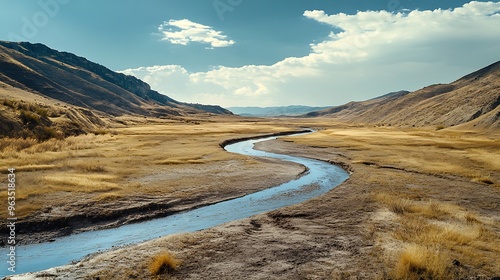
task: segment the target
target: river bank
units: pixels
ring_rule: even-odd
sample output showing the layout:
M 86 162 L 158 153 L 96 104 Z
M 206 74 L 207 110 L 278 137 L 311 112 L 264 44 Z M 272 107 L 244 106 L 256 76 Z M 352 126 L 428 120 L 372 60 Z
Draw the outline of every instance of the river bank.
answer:
M 7 159 L 1 164 L 16 168 L 19 187 L 15 197 L 18 201 L 17 242 L 22 245 L 52 241 L 71 234 L 114 227 L 170 215 L 246 195 L 294 179 L 306 170 L 300 165 L 286 164 L 274 159 L 251 159 L 227 153 L 218 144 L 237 137 L 252 136 L 270 132 L 283 133 L 292 129 L 271 125 L 267 122 L 237 123 L 218 120 L 217 125 L 206 124 L 201 128 L 190 123 L 165 123 L 161 121 L 143 126 L 139 124 L 126 128 L 118 128 L 108 135 L 76 137 L 68 140 L 43 143 L 15 153 L 4 152 Z M 0 237 L 5 245 L 8 233 L 3 229 Z M 252 172 L 262 166 L 260 175 Z M 193 130 L 197 130 L 196 139 L 192 136 Z M 241 178 L 249 182 L 242 185 Z M 225 182 L 222 186 L 216 182 Z
M 88 254 L 132 243 L 140 243 L 161 236 L 178 233 L 198 231 L 236 220 L 304 201 L 320 195 L 330 190 L 345 180 L 348 176 L 346 172 L 340 168 L 324 162 L 278 154 L 274 154 L 255 150 L 253 148 L 254 144 L 277 138 L 272 136 L 252 137 L 248 140 L 233 143 L 225 147 L 226 151 L 247 156 L 274 158 L 287 163 L 295 163 L 306 167 L 307 171 L 298 178 L 275 187 L 230 200 L 186 211 L 160 219 L 156 219 L 141 223 L 124 226 L 107 230 L 102 230 L 77 234 L 56 240 L 50 243 L 36 244 L 19 247 L 17 254 L 24 262 L 17 267 L 17 272 L 37 271 L 68 263 L 72 260 L 79 259 Z M 286 132 L 278 135 L 303 135 L 303 133 Z
M 495 160 L 498 156 L 498 140 L 491 133 L 417 130 L 399 130 L 395 128 L 354 127 L 316 123 L 316 127 L 326 129 L 312 135 L 263 143 L 259 148 L 278 153 L 282 152 L 341 163 L 352 171 L 351 177 L 340 186 L 322 196 L 309 201 L 195 233 L 174 235 L 93 256 L 75 265 L 48 272 L 49 279 L 78 278 L 99 279 L 113 279 L 117 277 L 152 278 L 147 268 L 154 255 L 163 251 L 169 251 L 182 261 L 182 265 L 168 276 L 172 279 L 265 279 L 386 279 L 430 277 L 448 279 L 474 277 L 489 279 L 500 274 L 496 257 L 500 251 L 499 166 Z M 480 178 L 487 175 L 492 184 Z M 435 229 L 448 235 L 435 234 Z

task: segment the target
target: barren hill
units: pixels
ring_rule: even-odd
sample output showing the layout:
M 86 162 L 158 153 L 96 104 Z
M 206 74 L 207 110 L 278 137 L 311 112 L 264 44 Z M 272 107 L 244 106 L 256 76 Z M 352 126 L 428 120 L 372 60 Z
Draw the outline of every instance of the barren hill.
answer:
M 32 137 L 41 140 L 59 138 L 91 132 L 98 133 L 105 130 L 106 122 L 102 117 L 113 117 L 123 115 L 162 117 L 180 117 L 195 114 L 232 114 L 229 111 L 218 106 L 182 103 L 152 90 L 149 85 L 134 77 L 114 72 L 107 68 L 70 53 L 57 51 L 41 44 L 0 42 L 0 136 L 17 137 Z
M 403 91 L 386 95 L 379 98 L 361 102 L 354 102 L 324 110 L 307 114 L 308 117 L 325 116 L 334 117 L 342 121 L 362 123 L 371 123 L 387 125 L 408 126 L 415 126 L 420 127 L 427 126 L 448 127 L 460 125 L 488 128 L 500 128 L 500 61 L 499 61 L 449 84 L 438 84 L 429 86 L 411 93 Z
M 107 68 L 70 53 L 56 51 L 42 44 L 0 42 L 0 81 L 13 87 L 32 92 L 84 108 L 100 111 L 111 115 L 134 114 L 152 116 L 181 115 L 201 113 L 230 114 L 230 112 L 218 106 L 212 106 L 197 104 L 188 104 L 174 100 L 151 89 L 149 85 L 134 77 L 114 72 Z

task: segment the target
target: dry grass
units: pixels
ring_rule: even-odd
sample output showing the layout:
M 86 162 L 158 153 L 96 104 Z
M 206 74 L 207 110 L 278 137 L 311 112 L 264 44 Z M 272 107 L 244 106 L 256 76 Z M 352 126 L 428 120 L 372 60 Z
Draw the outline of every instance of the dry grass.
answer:
M 411 244 L 406 246 L 400 255 L 395 268 L 393 271 L 391 276 L 395 279 L 419 280 L 422 279 L 449 279 L 452 261 L 451 257 L 445 252 L 433 248 L 414 244 Z
M 0 151 L 2 152 L 9 151 L 13 151 L 18 152 L 22 150 L 26 149 L 38 143 L 39 142 L 35 139 L 30 138 L 26 139 L 20 138 L 3 138 L 1 139 L 0 140 Z
M 488 205 L 474 197 L 474 191 L 493 193 L 496 189 L 482 180 L 472 183 L 473 178 L 486 178 L 498 186 L 500 175 L 498 136 L 475 133 L 415 130 L 402 131 L 390 128 L 340 127 L 316 120 L 310 126 L 332 127 L 306 136 L 290 138 L 294 146 L 298 145 L 319 147 L 312 155 L 329 159 L 341 152 L 343 160 L 353 166 L 357 187 L 374 190 L 370 206 L 346 215 L 371 215 L 372 208 L 384 213 L 375 223 L 367 222 L 367 231 L 372 231 L 368 242 L 377 250 L 372 263 L 377 264 L 386 259 L 387 267 L 377 267 L 385 276 L 396 279 L 473 279 L 480 274 L 491 276 L 498 275 L 500 265 L 496 260 L 500 252 L 500 235 L 497 205 Z M 196 120 L 202 124 L 182 123 L 143 125 L 117 129 L 115 136 L 106 135 L 103 141 L 94 145 L 92 150 L 65 147 L 58 151 L 37 153 L 39 168 L 27 169 L 26 174 L 32 175 L 32 181 L 25 181 L 36 186 L 37 179 L 47 179 L 42 173 L 45 164 L 51 174 L 67 173 L 76 174 L 78 179 L 91 178 L 80 186 L 75 182 L 72 193 L 81 196 L 90 195 L 95 204 L 103 203 L 114 204 L 133 196 L 151 197 L 158 196 L 180 199 L 202 193 L 227 192 L 239 181 L 259 181 L 259 177 L 272 173 L 268 165 L 260 161 L 226 153 L 217 146 L 224 139 L 288 129 L 281 123 L 246 123 L 224 122 L 208 123 Z M 130 264 L 140 264 L 125 274 L 136 277 L 149 277 L 147 267 L 151 260 L 148 251 L 156 252 L 160 246 L 154 245 L 138 254 L 120 253 L 107 268 L 111 277 Z M 187 238 L 171 243 L 167 249 L 185 256 L 199 256 L 199 246 L 212 246 L 216 242 L 207 242 L 207 238 Z M 97 193 L 77 192 L 76 188 L 97 181 L 113 184 L 110 189 Z M 56 194 L 72 181 L 68 177 L 61 180 L 41 183 L 54 187 L 50 194 Z M 44 200 L 50 193 L 29 196 L 26 201 Z M 332 277 L 347 278 L 363 275 L 343 273 L 332 273 Z M 324 257 L 326 270 L 339 259 Z M 37 159 L 21 150 L 18 160 Z M 205 266 L 214 264 L 212 259 L 198 260 Z M 164 261 L 159 260 L 153 272 L 160 271 Z M 453 260 L 460 260 L 461 266 L 453 265 Z M 187 265 L 179 273 L 189 273 Z M 462 190 L 468 190 L 469 197 L 462 195 Z M 224 238 L 224 236 L 213 236 L 211 240 Z M 305 147 L 302 152 L 309 153 L 309 148 Z M 256 244 L 262 245 L 261 240 L 256 239 Z M 90 168 L 82 168 L 88 162 Z M 222 247 L 214 249 L 226 252 Z M 189 262 L 191 270 L 195 262 Z M 461 269 L 466 274 L 457 274 Z M 97 170 L 100 165 L 105 171 Z
M 468 214 L 464 215 L 464 218 L 467 224 L 472 224 L 481 223 L 481 222 L 478 217 L 479 216 L 470 213 L 466 213 Z
M 154 256 L 151 262 L 148 267 L 149 272 L 153 275 L 156 276 L 161 275 L 168 274 L 172 272 L 178 268 L 181 264 L 182 262 L 174 257 L 171 253 L 167 252 L 163 252 Z
M 72 168 L 86 172 L 93 173 L 103 173 L 107 172 L 107 168 L 106 168 L 99 162 L 94 162 L 90 161 L 92 162 L 84 162 L 78 163 L 73 165 Z
M 200 126 L 187 122 L 155 120 L 151 123 L 113 129 L 113 134 L 98 135 L 92 134 L 69 137 L 65 139 L 52 139 L 42 142 L 32 139 L 22 139 L 0 138 L 0 169 L 16 167 L 19 190 L 16 198 L 31 205 L 22 213 L 28 215 L 48 206 L 47 200 L 56 205 L 64 202 L 60 198 L 64 197 L 65 204 L 77 203 L 82 200 L 104 202 L 125 200 L 129 197 L 136 197 L 156 195 L 175 199 L 205 193 L 232 191 L 243 182 L 253 182 L 261 188 L 270 187 L 259 185 L 255 179 L 260 175 L 253 171 L 266 170 L 268 174 L 284 174 L 287 170 L 271 163 L 250 160 L 245 157 L 225 152 L 219 147 L 219 143 L 229 138 L 247 136 L 289 130 L 296 128 L 265 121 L 255 122 L 235 122 L 232 118 L 213 121 L 198 121 Z M 0 199 L 6 199 L 6 193 L 0 191 Z M 73 198 L 67 196 L 67 192 L 79 194 Z M 243 170 L 245 174 L 238 171 L 244 167 L 249 170 Z M 253 190 L 249 188 L 241 193 Z
M 377 201 L 382 203 L 388 207 L 390 211 L 394 212 L 396 214 L 415 214 L 416 216 L 423 217 L 431 219 L 437 219 L 442 218 L 449 214 L 454 213 L 460 213 L 461 208 L 456 205 L 429 200 L 427 201 L 413 201 L 393 195 L 385 193 L 378 193 L 374 195 L 374 199 Z
M 498 184 L 500 180 L 500 139 L 493 134 L 485 134 L 449 131 L 407 130 L 392 128 L 374 128 L 360 127 L 350 128 L 326 129 L 313 134 L 294 139 L 296 143 L 311 146 L 346 148 L 350 150 L 364 151 L 358 154 L 363 156 L 354 155 L 353 161 L 372 163 L 382 166 L 396 166 L 409 170 L 415 170 L 431 174 L 446 174 L 463 176 L 471 180 L 487 184 Z
M 490 177 L 476 177 L 472 179 L 474 181 L 483 183 L 491 185 L 495 183 L 494 182 Z
M 123 197 L 123 195 L 117 192 L 109 192 L 101 194 L 100 194 L 94 199 L 97 201 L 103 202 L 107 202 L 116 201 Z
M 465 225 L 461 223 L 443 223 L 431 224 L 424 220 L 415 219 L 407 220 L 403 219 L 401 222 L 401 226 L 395 231 L 393 235 L 395 238 L 404 242 L 414 242 L 418 244 L 432 245 L 433 244 L 451 248 L 456 245 L 468 245 L 477 239 L 481 238 L 485 228 L 478 224 L 472 225 Z
M 374 194 L 374 200 L 379 202 L 386 206 L 389 210 L 397 215 L 394 221 L 395 227 L 391 233 L 391 238 L 406 246 L 396 259 L 393 271 L 393 277 L 397 279 L 449 279 L 452 267 L 452 260 L 457 259 L 464 263 L 485 269 L 493 272 L 500 267 L 492 261 L 492 256 L 500 254 L 499 234 L 489 229 L 486 219 L 453 204 L 434 201 L 415 201 L 384 193 Z
M 295 144 L 313 147 L 321 147 L 326 151 L 342 151 L 344 157 L 355 167 L 361 165 L 366 173 L 362 179 L 384 192 L 372 194 L 373 200 L 380 206 L 383 219 L 375 226 L 367 225 L 368 237 L 376 239 L 387 260 L 387 267 L 392 270 L 392 278 L 401 279 L 453 279 L 459 269 L 480 271 L 489 275 L 498 275 L 500 271 L 500 264 L 495 261 L 500 252 L 500 234 L 497 214 L 493 211 L 499 207 L 479 201 L 472 203 L 468 200 L 475 201 L 474 197 L 465 197 L 460 194 L 460 187 L 447 189 L 452 193 L 439 193 L 443 190 L 430 188 L 425 181 L 417 181 L 413 174 L 428 174 L 438 178 L 449 178 L 449 182 L 469 180 L 479 193 L 484 187 L 493 192 L 500 184 L 500 135 L 492 133 L 439 130 L 356 127 L 343 125 L 322 131 L 293 139 Z M 397 177 L 384 177 L 380 174 L 396 174 L 391 169 L 405 170 L 410 172 L 397 172 Z M 451 264 L 454 258 L 466 266 L 456 267 Z M 370 168 L 378 168 L 377 176 L 372 176 L 368 173 Z M 476 211 L 482 209 L 487 213 L 494 213 L 486 216 Z M 474 205 L 474 210 L 468 209 L 464 206 Z M 467 275 L 475 278 L 474 271 Z

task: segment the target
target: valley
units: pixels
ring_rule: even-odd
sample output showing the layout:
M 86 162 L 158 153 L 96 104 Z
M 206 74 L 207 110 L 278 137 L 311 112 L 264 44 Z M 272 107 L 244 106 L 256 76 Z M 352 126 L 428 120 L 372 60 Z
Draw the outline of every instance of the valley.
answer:
M 482 131 L 404 129 L 346 125 L 326 119 L 293 119 L 294 126 L 318 128 L 316 133 L 259 143 L 257 149 L 314 158 L 338 164 L 351 172 L 351 177 L 338 187 L 324 195 L 302 203 L 194 233 L 172 235 L 90 256 L 76 264 L 42 272 L 56 279 L 63 276 L 107 279 L 118 273 L 133 278 L 148 278 L 148 264 L 156 254 L 167 251 L 175 255 L 183 264 L 169 275 L 174 279 L 196 279 L 200 276 L 237 278 L 254 275 L 253 279 L 271 278 L 282 279 L 299 276 L 306 278 L 346 278 L 350 277 L 381 278 L 411 277 L 417 273 L 438 277 L 453 274 L 465 276 L 495 275 L 499 268 L 494 256 L 500 253 L 500 233 L 498 212 L 500 168 L 498 161 L 498 135 Z M 266 188 L 294 178 L 304 170 L 300 167 L 268 160 L 257 159 L 226 153 L 217 144 L 224 139 L 294 129 L 279 119 L 248 123 L 224 119 L 214 119 L 209 122 L 198 120 L 199 124 L 168 123 L 140 124 L 116 130 L 116 134 L 98 136 L 92 150 L 81 149 L 74 151 L 81 159 L 84 153 L 99 152 L 89 156 L 87 162 L 100 162 L 105 169 L 88 168 L 87 177 L 106 182 L 98 192 L 78 192 L 61 189 L 47 193 L 61 195 L 51 207 L 62 212 L 49 211 L 45 217 L 59 213 L 66 217 L 73 211 L 84 211 L 88 214 L 113 210 L 115 205 L 126 207 L 138 202 L 160 197 L 164 202 L 181 201 L 169 211 L 186 209 Z M 69 168 L 82 161 L 68 158 L 65 166 L 42 164 L 54 175 L 62 168 L 80 178 Z M 19 185 L 42 170 L 19 169 Z M 37 205 L 37 200 L 46 204 L 48 197 L 42 193 L 27 196 L 30 205 Z M 135 164 L 123 170 L 119 159 L 125 156 Z M 125 177 L 127 182 L 135 180 L 140 183 L 126 185 L 112 178 Z M 173 153 L 181 146 L 190 147 L 179 154 Z M 160 149 L 168 144 L 171 149 Z M 461 264 L 453 265 L 455 259 Z
M 255 143 L 256 150 L 317 160 L 341 167 L 350 176 L 338 186 L 316 197 L 273 210 L 191 232 L 177 232 L 140 243 L 121 239 L 120 246 L 102 251 L 98 248 L 89 255 L 66 265 L 24 275 L 5 276 L 10 279 L 197 279 L 490 279 L 500 275 L 500 267 L 496 259 L 500 252 L 500 137 L 499 129 L 500 68 L 497 62 L 448 84 L 430 85 L 419 90 L 394 92 L 365 101 L 352 102 L 318 111 L 306 106 L 263 109 L 265 113 L 280 117 L 255 118 L 238 116 L 219 106 L 180 102 L 151 89 L 149 85 L 134 77 L 121 74 L 72 54 L 54 50 L 40 44 L 0 42 L 0 170 L 16 170 L 16 245 L 20 247 L 40 243 L 47 247 L 65 237 L 84 232 L 94 232 L 171 216 L 269 189 L 313 172 L 301 164 L 270 158 L 229 153 L 222 147 L 237 140 L 268 135 L 282 135 L 277 139 Z M 0 230 L 3 249 L 7 247 L 10 229 L 5 227 Z M 0 200 L 6 202 L 10 195 L 5 183 L 0 194 Z M 291 131 L 315 130 L 310 134 L 286 136 Z M 9 219 L 9 212 L 0 211 L 0 219 Z M 309 191 L 319 187 L 312 183 L 304 188 Z M 250 108 L 259 113 L 262 108 Z

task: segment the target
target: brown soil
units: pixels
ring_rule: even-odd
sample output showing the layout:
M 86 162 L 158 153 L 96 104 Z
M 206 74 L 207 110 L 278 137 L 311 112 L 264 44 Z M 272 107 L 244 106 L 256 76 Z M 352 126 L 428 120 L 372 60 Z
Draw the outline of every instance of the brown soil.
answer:
M 348 128 L 362 134 L 340 136 L 331 140 L 331 146 L 315 138 L 316 145 L 310 145 L 311 139 L 306 137 L 271 141 L 259 144 L 259 149 L 315 158 L 340 164 L 353 173 L 346 182 L 326 194 L 309 201 L 195 233 L 168 236 L 137 245 L 90 256 L 77 264 L 50 270 L 44 273 L 50 279 L 153 279 L 146 267 L 157 252 L 169 251 L 182 261 L 182 265 L 168 275 L 169 279 L 373 279 L 403 278 L 395 272 L 400 254 L 406 243 L 397 238 L 397 234 L 405 228 L 405 219 L 440 224 L 458 218 L 443 210 L 435 217 L 424 220 L 423 216 L 414 217 L 411 213 L 401 214 L 376 199 L 378 194 L 386 194 L 399 199 L 418 202 L 435 201 L 440 209 L 444 209 L 444 205 L 456 205 L 457 212 L 472 213 L 483 232 L 480 239 L 489 243 L 480 246 L 473 241 L 461 244 L 443 245 L 442 249 L 450 252 L 450 258 L 446 260 L 447 275 L 443 279 L 478 277 L 488 279 L 500 275 L 500 265 L 496 262 L 500 247 L 500 190 L 497 180 L 499 173 L 496 167 L 484 167 L 494 184 L 476 182 L 466 176 L 444 172 L 430 172 L 402 161 L 398 164 L 377 154 L 387 139 L 375 138 L 366 139 L 365 129 Z M 409 152 L 395 149 L 407 146 L 394 144 L 395 152 L 401 159 L 409 157 Z M 362 136 L 371 145 L 378 141 L 380 146 L 363 146 L 356 141 Z M 432 158 L 430 150 L 417 147 L 420 154 Z M 422 271 L 409 271 L 425 277 L 425 266 Z M 401 137 L 408 137 L 408 132 L 401 132 Z M 343 127 L 336 127 L 342 132 Z
M 265 172 L 258 174 L 249 174 L 237 161 L 224 163 L 229 171 L 228 179 L 232 188 L 208 193 L 199 192 L 188 197 L 179 197 L 174 194 L 158 196 L 151 195 L 133 196 L 114 201 L 98 203 L 87 200 L 67 203 L 63 206 L 49 206 L 39 213 L 27 217 L 17 223 L 18 229 L 17 243 L 23 244 L 39 243 L 53 241 L 59 237 L 81 232 L 99 230 L 166 216 L 239 197 L 286 182 L 301 176 L 305 171 L 305 167 L 294 163 L 285 163 L 275 159 L 255 158 L 256 161 L 269 165 Z M 140 183 L 157 183 L 163 180 L 168 180 L 168 174 L 159 173 L 146 176 L 139 179 Z M 190 168 L 188 173 L 208 176 L 215 171 L 209 166 L 195 165 Z M 236 177 L 247 178 L 254 183 L 232 180 Z

